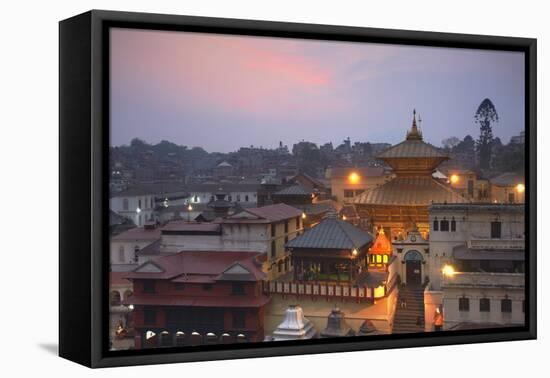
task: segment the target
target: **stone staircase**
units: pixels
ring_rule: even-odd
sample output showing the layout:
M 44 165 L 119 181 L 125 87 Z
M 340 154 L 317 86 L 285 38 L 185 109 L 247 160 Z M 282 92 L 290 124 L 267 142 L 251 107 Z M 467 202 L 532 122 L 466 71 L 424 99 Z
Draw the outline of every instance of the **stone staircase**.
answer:
M 399 289 L 398 297 L 394 319 L 392 333 L 415 333 L 424 332 L 424 300 L 423 287 L 420 285 L 408 285 Z M 406 306 L 402 306 L 402 302 L 406 303 Z

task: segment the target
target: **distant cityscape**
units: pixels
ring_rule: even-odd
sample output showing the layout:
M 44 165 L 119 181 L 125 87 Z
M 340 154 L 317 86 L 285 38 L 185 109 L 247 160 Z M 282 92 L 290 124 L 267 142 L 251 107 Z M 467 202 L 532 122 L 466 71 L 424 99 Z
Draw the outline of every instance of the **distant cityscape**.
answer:
M 417 111 L 402 128 L 402 141 L 396 144 L 344 140 L 319 145 L 305 140 L 278 143 L 277 149 L 247 146 L 226 154 L 164 141 L 153 145 L 135 137 L 128 145 L 110 147 L 110 341 L 112 350 L 197 346 L 201 345 L 445 331 L 516 326 L 525 324 L 525 234 L 524 205 L 527 188 L 524 180 L 525 134 L 521 130 L 507 142 L 492 135 L 492 103 L 486 98 L 476 113 L 481 135 L 449 136 L 438 147 L 425 142 Z

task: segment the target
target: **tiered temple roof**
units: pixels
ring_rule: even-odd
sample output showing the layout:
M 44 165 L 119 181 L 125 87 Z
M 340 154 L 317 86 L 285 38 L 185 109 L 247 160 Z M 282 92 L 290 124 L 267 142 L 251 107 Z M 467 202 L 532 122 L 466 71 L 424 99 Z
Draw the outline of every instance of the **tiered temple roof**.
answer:
M 433 146 L 423 141 L 423 137 L 416 124 L 416 113 L 414 113 L 412 127 L 407 133 L 406 140 L 382 152 L 378 157 L 392 167 L 396 177 L 383 185 L 368 190 L 356 197 L 353 202 L 360 205 L 407 206 L 427 206 L 433 203 L 464 203 L 469 202 L 450 187 L 434 179 L 432 173 L 438 165 L 449 158 L 447 154 L 443 153 Z

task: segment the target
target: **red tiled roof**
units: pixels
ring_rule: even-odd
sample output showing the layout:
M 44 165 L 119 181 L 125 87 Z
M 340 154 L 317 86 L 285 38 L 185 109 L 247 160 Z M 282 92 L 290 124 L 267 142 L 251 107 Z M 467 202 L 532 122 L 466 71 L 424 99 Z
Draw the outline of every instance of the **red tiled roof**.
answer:
M 110 272 L 110 285 L 123 285 L 130 284 L 130 281 L 125 278 L 127 276 L 128 272 Z
M 122 302 L 126 305 L 152 305 L 175 306 L 217 307 L 242 307 L 246 308 L 253 307 L 260 307 L 268 303 L 270 299 L 268 296 L 263 295 L 255 297 L 245 296 L 226 296 L 222 297 L 218 296 L 205 297 L 193 297 L 181 295 L 137 295 L 135 294 Z
M 139 240 L 149 240 L 153 241 L 160 238 L 161 232 L 159 228 L 151 229 L 145 229 L 142 227 L 138 228 L 133 228 L 119 234 L 111 237 L 111 241 Z
M 263 253 L 258 252 L 212 251 L 185 251 L 173 255 L 160 257 L 141 265 L 133 271 L 127 273 L 127 278 L 136 279 L 169 279 L 178 282 L 185 282 L 185 277 L 192 277 L 196 281 L 200 275 L 206 280 L 210 279 L 213 280 L 236 262 L 237 262 L 247 270 L 258 280 L 264 279 L 264 274 L 259 267 L 260 263 L 255 259 Z M 140 268 L 148 264 L 154 264 L 163 271 L 160 272 L 139 272 Z

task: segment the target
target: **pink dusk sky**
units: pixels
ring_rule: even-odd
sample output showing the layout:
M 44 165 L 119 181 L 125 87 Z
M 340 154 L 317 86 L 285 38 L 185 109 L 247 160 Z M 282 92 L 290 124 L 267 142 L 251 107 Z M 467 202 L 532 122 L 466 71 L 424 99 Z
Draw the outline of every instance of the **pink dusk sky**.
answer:
M 476 109 L 484 98 L 490 98 L 496 106 L 501 121 L 493 127 L 494 132 L 504 143 L 524 129 L 524 57 L 522 53 L 512 52 L 424 47 L 223 35 L 165 31 L 146 31 L 130 29 L 111 29 L 111 145 L 127 144 L 136 137 L 151 143 L 167 140 L 182 145 L 203 147 L 208 151 L 230 152 L 244 146 L 275 147 L 281 141 L 289 146 L 303 139 L 320 144 L 332 141 L 336 146 L 349 136 L 352 141 L 397 143 L 402 140 L 411 121 L 413 107 L 420 113 L 425 140 L 438 146 L 448 136 L 463 137 L 468 134 L 476 138 L 480 131 L 473 119 Z

